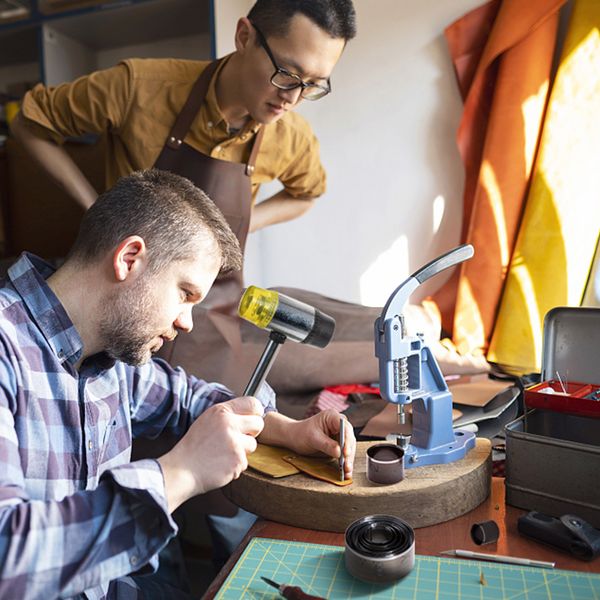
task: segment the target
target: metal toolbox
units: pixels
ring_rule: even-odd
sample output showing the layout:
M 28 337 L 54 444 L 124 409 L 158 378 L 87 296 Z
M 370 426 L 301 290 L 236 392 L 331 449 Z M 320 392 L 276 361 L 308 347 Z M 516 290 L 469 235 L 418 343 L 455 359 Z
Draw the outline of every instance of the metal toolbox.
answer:
M 532 410 L 506 426 L 506 503 L 529 510 L 536 510 L 555 516 L 571 513 L 578 515 L 600 529 L 600 419 L 537 408 Z M 584 308 L 554 308 L 545 317 L 542 365 L 542 381 L 553 379 L 557 371 L 570 380 L 593 384 L 600 384 L 600 309 Z

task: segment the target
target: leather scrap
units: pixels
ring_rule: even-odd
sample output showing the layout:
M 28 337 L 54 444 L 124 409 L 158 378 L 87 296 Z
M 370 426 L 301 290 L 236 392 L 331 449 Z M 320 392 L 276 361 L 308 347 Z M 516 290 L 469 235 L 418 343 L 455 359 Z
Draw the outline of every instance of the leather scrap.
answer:
M 347 478 L 343 481 L 340 480 L 339 464 L 337 460 L 332 458 L 309 457 L 305 456 L 287 455 L 282 459 L 289 463 L 301 471 L 317 479 L 331 483 L 338 486 L 346 486 L 352 484 L 352 479 Z
M 255 452 L 248 456 L 248 463 L 250 467 L 263 474 L 276 478 L 281 478 L 301 472 L 291 464 L 283 460 L 283 457 L 289 455 L 289 449 L 282 448 L 259 443 Z

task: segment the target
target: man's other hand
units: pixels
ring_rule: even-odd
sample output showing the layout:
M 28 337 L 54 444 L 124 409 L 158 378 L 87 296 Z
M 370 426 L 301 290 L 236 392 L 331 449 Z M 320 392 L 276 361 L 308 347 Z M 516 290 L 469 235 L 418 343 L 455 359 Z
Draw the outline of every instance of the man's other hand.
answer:
M 247 455 L 257 448 L 256 438 L 264 428 L 263 408 L 259 401 L 252 397 L 240 397 L 214 406 L 204 412 L 192 425 L 186 434 L 171 451 L 159 459 L 163 473 L 168 504 L 171 512 L 187 499 L 196 495 L 222 487 L 238 477 L 248 466 Z
M 259 442 L 289 448 L 295 452 L 301 454 L 309 455 L 321 453 L 336 458 L 340 456 L 339 436 L 340 424 L 342 418 L 345 429 L 345 442 L 343 451 L 345 458 L 345 474 L 348 478 L 352 476 L 353 465 L 356 449 L 356 441 L 351 424 L 335 410 L 330 409 L 321 412 L 307 419 L 296 421 L 277 413 L 269 413 L 265 418 L 265 427 L 260 437 Z

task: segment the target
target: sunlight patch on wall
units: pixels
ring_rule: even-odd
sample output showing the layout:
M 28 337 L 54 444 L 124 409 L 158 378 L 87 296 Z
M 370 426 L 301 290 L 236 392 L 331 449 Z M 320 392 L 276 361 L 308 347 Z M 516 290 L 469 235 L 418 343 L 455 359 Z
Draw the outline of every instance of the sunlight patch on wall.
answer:
M 406 236 L 402 234 L 388 249 L 381 253 L 360 277 L 360 300 L 362 304 L 369 306 L 383 306 L 392 292 L 408 277 L 409 260 L 408 241 Z
M 444 196 L 438 194 L 435 198 L 433 202 L 433 233 L 434 235 L 438 232 L 442 222 L 445 213 L 446 203 Z

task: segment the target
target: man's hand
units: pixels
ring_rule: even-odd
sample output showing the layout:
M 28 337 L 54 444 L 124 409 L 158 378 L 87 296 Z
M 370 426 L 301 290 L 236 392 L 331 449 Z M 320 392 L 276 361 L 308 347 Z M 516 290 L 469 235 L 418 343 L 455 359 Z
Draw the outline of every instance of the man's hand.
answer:
M 263 408 L 259 401 L 252 397 L 240 397 L 211 407 L 196 420 L 185 435 L 170 452 L 158 459 L 163 472 L 169 511 L 173 511 L 183 502 L 193 496 L 222 487 L 238 477 L 248 466 L 247 455 L 253 452 L 257 445 L 256 438 L 264 427 Z
M 340 455 L 339 437 L 340 419 L 342 417 L 345 429 L 345 441 L 344 448 L 345 464 L 344 468 L 346 477 L 351 477 L 356 449 L 356 441 L 351 424 L 336 411 L 331 409 L 319 413 L 307 419 L 296 421 L 277 413 L 269 413 L 265 418 L 265 427 L 260 436 L 259 442 L 289 448 L 295 452 L 308 455 L 322 453 L 338 459 Z

